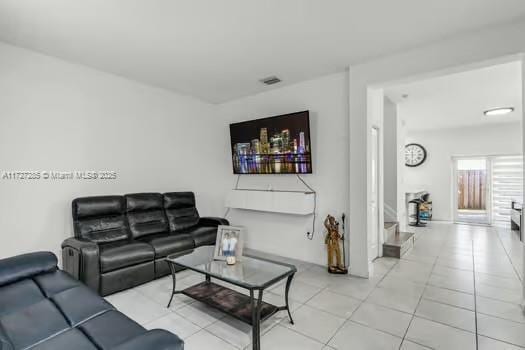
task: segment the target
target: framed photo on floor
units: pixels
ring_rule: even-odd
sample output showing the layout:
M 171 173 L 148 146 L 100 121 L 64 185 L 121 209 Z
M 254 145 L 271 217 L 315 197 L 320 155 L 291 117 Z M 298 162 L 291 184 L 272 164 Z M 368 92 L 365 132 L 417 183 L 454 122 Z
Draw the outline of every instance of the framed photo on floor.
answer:
M 226 258 L 230 256 L 234 256 L 238 262 L 242 257 L 244 240 L 245 228 L 241 226 L 232 226 L 220 225 L 218 226 L 214 258 L 217 260 L 226 260 Z

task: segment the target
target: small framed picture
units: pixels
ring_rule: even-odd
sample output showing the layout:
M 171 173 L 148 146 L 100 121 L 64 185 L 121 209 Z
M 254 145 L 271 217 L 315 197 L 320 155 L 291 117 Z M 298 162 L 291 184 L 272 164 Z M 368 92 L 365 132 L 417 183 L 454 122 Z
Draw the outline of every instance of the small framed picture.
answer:
M 227 257 L 234 256 L 238 260 L 240 260 L 242 256 L 243 252 L 243 248 L 245 228 L 244 227 L 219 225 L 218 227 L 214 258 L 218 260 L 226 260 Z

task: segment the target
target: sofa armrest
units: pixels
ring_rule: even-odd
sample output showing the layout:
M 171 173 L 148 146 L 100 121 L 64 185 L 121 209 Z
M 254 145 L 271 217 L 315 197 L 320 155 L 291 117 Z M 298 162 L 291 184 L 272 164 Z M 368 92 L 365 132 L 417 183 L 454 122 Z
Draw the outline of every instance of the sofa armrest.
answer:
M 98 244 L 84 239 L 71 237 L 65 240 L 62 244 L 63 264 L 64 270 L 85 284 L 99 294 L 100 276 L 100 268 L 99 249 Z
M 53 271 L 57 269 L 57 258 L 52 252 L 36 252 L 32 253 L 24 254 L 0 260 L 0 286 L 11 283 L 43 273 Z
M 228 220 L 224 218 L 214 217 L 201 217 L 199 220 L 199 225 L 206 226 L 213 226 L 215 227 L 221 225 L 229 225 L 229 221 Z
M 147 349 L 164 350 L 184 350 L 184 342 L 180 338 L 173 334 L 167 331 L 158 329 L 154 329 L 144 334 L 134 338 L 112 349 L 115 350 L 143 350 Z

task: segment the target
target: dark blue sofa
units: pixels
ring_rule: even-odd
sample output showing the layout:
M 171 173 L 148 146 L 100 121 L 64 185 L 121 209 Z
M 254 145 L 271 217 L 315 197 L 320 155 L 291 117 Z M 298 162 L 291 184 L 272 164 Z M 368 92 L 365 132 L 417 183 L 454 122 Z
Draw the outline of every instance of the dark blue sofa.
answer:
M 57 257 L 49 252 L 37 252 L 17 256 L 0 260 L 0 350 L 18 350 L 27 349 L 50 350 L 181 350 L 185 347 L 183 341 L 173 334 L 163 330 L 155 330 L 147 331 L 141 326 L 121 313 L 93 291 L 57 268 Z

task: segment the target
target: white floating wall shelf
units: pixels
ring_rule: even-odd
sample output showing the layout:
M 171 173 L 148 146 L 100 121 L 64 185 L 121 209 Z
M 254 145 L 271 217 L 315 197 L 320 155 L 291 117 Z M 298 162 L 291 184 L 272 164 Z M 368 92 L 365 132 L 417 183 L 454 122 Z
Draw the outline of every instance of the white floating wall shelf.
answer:
M 229 192 L 226 198 L 226 207 L 230 208 L 269 212 L 292 214 L 299 215 L 309 215 L 314 213 L 314 192 L 302 191 L 263 190 L 255 189 L 234 189 Z

